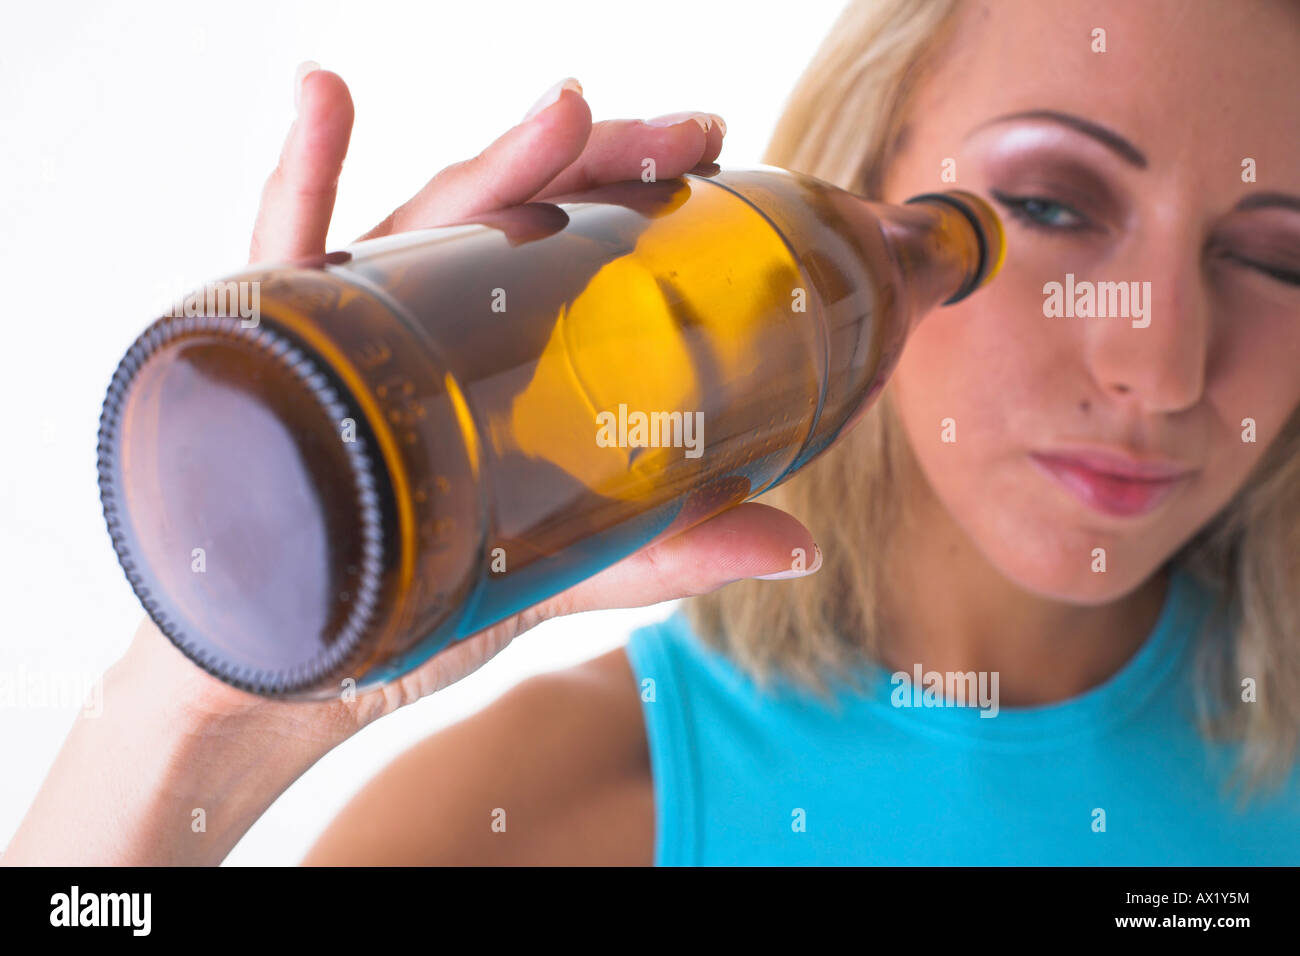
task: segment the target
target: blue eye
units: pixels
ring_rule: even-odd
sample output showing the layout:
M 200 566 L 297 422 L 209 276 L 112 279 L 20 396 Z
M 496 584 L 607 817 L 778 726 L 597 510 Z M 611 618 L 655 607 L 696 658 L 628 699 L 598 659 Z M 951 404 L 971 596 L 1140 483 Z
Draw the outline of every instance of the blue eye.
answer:
M 1029 227 L 1060 232 L 1076 231 L 1087 227 L 1087 222 L 1081 214 L 1067 205 L 1047 198 L 1034 196 L 1014 196 L 992 190 L 993 196 L 1013 217 Z

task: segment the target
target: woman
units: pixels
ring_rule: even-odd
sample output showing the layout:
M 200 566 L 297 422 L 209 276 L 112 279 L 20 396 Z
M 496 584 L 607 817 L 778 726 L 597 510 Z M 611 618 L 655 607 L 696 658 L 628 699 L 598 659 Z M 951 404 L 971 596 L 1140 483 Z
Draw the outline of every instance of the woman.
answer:
M 247 697 L 188 665 L 148 624 L 105 679 L 105 716 L 77 725 L 5 857 L 7 863 L 217 863 L 278 794 L 329 749 L 374 719 L 460 678 L 540 619 L 574 611 L 694 596 L 687 615 L 636 633 L 626 649 L 522 684 L 479 713 L 410 749 L 360 792 L 309 852 L 306 863 L 1300 863 L 1300 785 L 1294 763 L 1300 717 L 1300 480 L 1300 129 L 1291 92 L 1300 87 L 1300 9 L 1294 4 L 866 0 L 850 5 L 793 95 L 766 159 L 891 202 L 953 184 L 992 198 L 1006 217 L 1010 257 L 994 284 L 921 322 L 882 398 L 845 442 L 768 498 L 774 506 L 751 502 L 632 558 L 552 601 L 438 656 L 404 681 L 350 704 L 291 705 Z M 668 178 L 718 157 L 726 125 L 710 113 L 592 124 L 579 86 L 564 82 L 478 157 L 445 170 L 368 235 L 390 234 L 638 174 L 644 155 Z M 354 112 L 342 79 L 319 69 L 301 80 L 300 112 L 263 197 L 252 246 L 253 261 L 321 254 Z M 1059 315 L 1047 290 L 1105 282 L 1133 283 L 1122 315 Z M 956 706 L 947 675 L 970 675 L 975 706 Z M 788 555 L 818 546 L 824 558 L 792 572 Z M 206 808 L 206 829 L 194 833 L 193 808 Z

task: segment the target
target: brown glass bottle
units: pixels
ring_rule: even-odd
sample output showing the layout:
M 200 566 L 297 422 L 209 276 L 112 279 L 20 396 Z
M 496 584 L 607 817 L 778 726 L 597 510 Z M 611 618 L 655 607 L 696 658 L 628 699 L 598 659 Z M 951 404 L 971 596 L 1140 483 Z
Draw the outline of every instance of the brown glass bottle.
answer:
M 228 683 L 262 694 L 314 699 L 391 680 L 447 645 L 543 600 L 639 549 L 777 485 L 835 441 L 883 385 L 915 320 L 939 304 L 958 300 L 993 276 L 1004 252 L 1000 224 L 985 202 L 965 192 L 934 193 L 900 206 L 878 205 L 810 177 L 769 167 L 721 171 L 715 168 L 668 181 L 622 183 L 480 217 L 473 222 L 367 241 L 315 260 L 253 269 L 217 283 L 218 290 L 256 289 L 257 315 L 241 315 L 212 295 L 152 324 L 128 351 L 108 388 L 100 429 L 99 474 L 106 520 L 126 575 L 153 620 L 191 659 Z

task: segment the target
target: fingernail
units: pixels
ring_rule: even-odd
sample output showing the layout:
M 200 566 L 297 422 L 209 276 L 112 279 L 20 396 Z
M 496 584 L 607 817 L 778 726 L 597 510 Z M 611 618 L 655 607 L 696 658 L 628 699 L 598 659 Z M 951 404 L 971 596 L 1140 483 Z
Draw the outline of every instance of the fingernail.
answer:
M 714 122 L 719 128 L 722 135 L 725 136 L 727 131 L 726 125 L 722 117 L 716 114 L 710 114 Z
M 320 64 L 314 61 L 309 60 L 303 62 L 298 65 L 295 71 L 294 86 L 294 102 L 295 112 L 299 109 L 300 105 L 302 88 L 305 78 L 311 73 L 321 69 Z
M 558 82 L 543 94 L 525 115 L 522 121 L 527 121 L 558 101 L 565 90 L 572 90 L 582 97 L 583 93 L 582 85 L 575 78 L 569 77 Z
M 699 124 L 703 131 L 708 132 L 713 122 L 713 115 L 695 111 L 684 111 L 679 113 L 668 114 L 643 121 L 645 125 L 656 127 L 668 127 L 680 124 L 692 119 Z
M 822 553 L 819 547 L 814 544 L 815 552 L 813 563 L 804 569 L 791 569 L 771 574 L 755 576 L 756 580 L 787 580 L 807 576 L 817 571 L 822 563 Z

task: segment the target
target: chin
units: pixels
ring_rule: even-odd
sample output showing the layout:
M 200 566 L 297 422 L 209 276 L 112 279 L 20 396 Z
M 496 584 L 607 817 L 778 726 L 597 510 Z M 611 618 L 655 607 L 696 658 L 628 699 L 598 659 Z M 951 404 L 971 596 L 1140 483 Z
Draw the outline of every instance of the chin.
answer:
M 1038 521 L 1025 520 L 1019 533 L 998 535 L 989 547 L 981 549 L 991 564 L 1016 586 L 1039 597 L 1087 606 L 1101 605 L 1123 598 L 1138 588 L 1158 570 L 1162 562 L 1118 535 Z M 1105 571 L 1094 570 L 1094 551 L 1097 547 L 1105 550 Z

